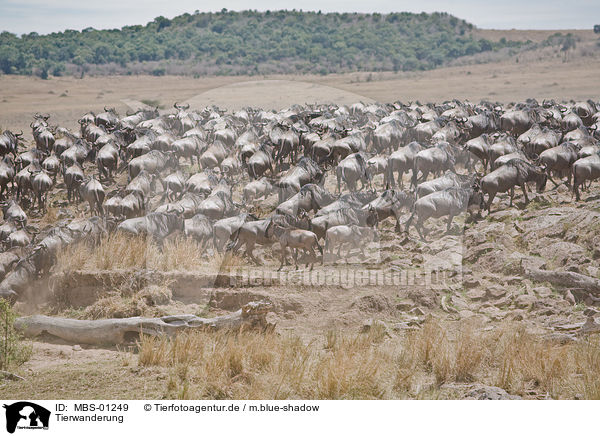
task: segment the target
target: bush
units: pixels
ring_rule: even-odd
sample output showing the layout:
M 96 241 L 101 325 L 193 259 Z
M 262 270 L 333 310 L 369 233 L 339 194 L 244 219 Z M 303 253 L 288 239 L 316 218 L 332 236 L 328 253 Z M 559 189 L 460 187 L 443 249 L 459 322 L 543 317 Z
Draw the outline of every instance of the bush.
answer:
M 31 357 L 32 349 L 31 345 L 24 344 L 19 335 L 14 328 L 14 322 L 16 318 L 16 314 L 8 301 L 4 299 L 0 299 L 0 370 L 6 371 L 13 367 L 17 367 L 27 361 Z

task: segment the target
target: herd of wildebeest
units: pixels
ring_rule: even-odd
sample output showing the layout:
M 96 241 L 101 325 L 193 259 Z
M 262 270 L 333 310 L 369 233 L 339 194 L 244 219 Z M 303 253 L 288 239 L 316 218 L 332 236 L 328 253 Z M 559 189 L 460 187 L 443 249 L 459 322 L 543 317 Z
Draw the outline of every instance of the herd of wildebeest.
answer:
M 517 104 L 481 103 L 454 100 L 438 104 L 411 104 L 296 105 L 278 112 L 248 108 L 231 113 L 210 106 L 199 112 L 175 103 L 173 111 L 141 110 L 121 118 L 114 109 L 82 115 L 78 132 L 50 124 L 50 115 L 35 114 L 31 127 L 35 143 L 27 147 L 21 133 L 0 133 L 0 195 L 4 221 L 0 228 L 3 251 L 0 257 L 0 296 L 16 301 L 34 281 L 51 273 L 59 251 L 76 242 L 98 243 L 102 236 L 116 232 L 152 238 L 160 249 L 166 237 L 177 234 L 196 239 L 204 252 L 238 252 L 243 246 L 245 254 L 259 264 L 253 250 L 256 245 L 269 246 L 279 241 L 282 268 L 287 262 L 290 249 L 297 265 L 299 252 L 311 266 L 318 258 L 316 251 L 329 253 L 350 243 L 362 249 L 377 236 L 378 223 L 389 218 L 395 220 L 395 232 L 409 234 L 412 225 L 423 240 L 428 233 L 423 224 L 430 218 L 446 218 L 449 232 L 454 217 L 466 211 L 474 221 L 500 205 L 492 202 L 498 193 L 509 192 L 512 207 L 515 186 L 521 189 L 528 204 L 527 185 L 532 182 L 539 193 L 545 189 L 548 178 L 555 186 L 564 183 L 571 189 L 576 201 L 600 174 L 600 103 L 591 101 L 563 102 L 528 100 Z M 47 208 L 49 193 L 55 204 L 68 202 L 87 204 L 85 216 L 59 216 L 52 226 L 42 229 L 28 221 L 28 215 L 39 218 Z M 277 195 L 277 203 L 265 201 L 272 194 Z

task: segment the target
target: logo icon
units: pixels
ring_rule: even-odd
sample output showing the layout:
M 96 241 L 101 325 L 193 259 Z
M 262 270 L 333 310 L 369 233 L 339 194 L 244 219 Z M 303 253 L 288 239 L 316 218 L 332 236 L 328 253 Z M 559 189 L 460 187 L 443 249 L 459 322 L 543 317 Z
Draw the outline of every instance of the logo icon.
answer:
M 10 405 L 4 405 L 6 417 L 6 428 L 9 433 L 14 433 L 16 429 L 48 429 L 51 412 L 45 408 L 34 403 L 21 401 L 23 402 L 17 402 Z

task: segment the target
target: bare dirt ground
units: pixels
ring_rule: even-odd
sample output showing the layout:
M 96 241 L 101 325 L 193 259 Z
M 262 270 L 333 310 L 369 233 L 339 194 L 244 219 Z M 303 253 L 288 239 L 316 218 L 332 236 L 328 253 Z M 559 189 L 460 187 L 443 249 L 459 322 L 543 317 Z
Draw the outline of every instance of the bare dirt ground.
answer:
M 600 278 L 597 246 L 600 239 L 600 202 L 596 196 L 596 183 L 580 203 L 575 203 L 564 185 L 536 196 L 526 209 L 519 195 L 516 207 L 510 209 L 505 195 L 495 201 L 492 214 L 475 223 L 464 225 L 464 217 L 458 219 L 450 235 L 443 235 L 444 223 L 428 223 L 434 230 L 429 245 L 419 241 L 414 228 L 408 240 L 394 234 L 392 220 L 384 221 L 379 266 L 387 271 L 407 269 L 421 270 L 427 264 L 457 262 L 463 267 L 460 287 L 432 289 L 408 284 L 398 286 L 278 285 L 237 288 L 201 287 L 183 290 L 173 289 L 172 301 L 151 308 L 153 313 L 188 313 L 219 314 L 234 310 L 246 302 L 263 298 L 273 303 L 274 310 L 269 319 L 277 325 L 278 335 L 295 334 L 308 344 L 315 340 L 321 350 L 324 339 L 333 330 L 355 335 L 380 321 L 386 325 L 386 335 L 399 338 L 423 325 L 431 317 L 454 324 L 476 318 L 483 331 L 494 331 L 506 323 L 519 323 L 540 337 L 568 332 L 571 327 L 584 321 L 597 302 L 590 296 L 532 279 L 527 273 L 533 268 L 561 269 Z M 441 101 L 455 98 L 476 101 L 483 99 L 505 102 L 549 98 L 560 100 L 599 98 L 598 77 L 600 58 L 575 56 L 566 63 L 558 53 L 542 55 L 540 59 L 512 58 L 497 63 L 456 66 L 432 71 L 408 73 L 359 73 L 323 76 L 216 77 L 199 78 L 134 76 L 36 79 L 0 75 L 0 127 L 30 133 L 29 125 L 35 112 L 51 113 L 51 123 L 73 128 L 81 115 L 110 105 L 122 113 L 140 101 L 151 100 L 169 108 L 173 101 L 190 102 L 196 108 L 214 104 L 229 109 L 249 106 L 279 109 L 297 103 L 329 101 L 343 105 L 357 101 Z M 138 365 L 138 357 L 131 349 L 80 347 L 53 342 L 34 341 L 34 357 L 17 371 L 26 381 L 0 384 L 0 395 L 7 398 L 129 398 L 191 397 L 189 393 L 169 389 L 172 368 Z M 534 378 L 520 384 L 505 384 L 508 392 L 528 398 L 581 398 L 580 391 L 565 389 L 550 393 L 550 388 Z M 555 31 L 503 31 L 481 30 L 481 37 L 542 40 Z M 440 386 L 440 382 L 426 378 L 406 387 L 407 397 L 418 398 L 423 386 Z M 279 260 L 270 250 L 256 250 L 271 271 L 277 269 Z M 38 307 L 20 305 L 16 308 L 24 314 L 40 311 L 50 313 L 56 309 L 43 304 Z M 360 264 L 315 266 L 315 271 L 362 268 Z M 64 316 L 82 316 L 84 308 L 74 305 L 59 312 Z M 452 394 L 434 394 L 435 398 L 460 398 L 465 396 L 448 386 Z M 479 375 L 475 380 L 498 385 L 497 379 Z M 590 42 L 594 37 L 590 30 L 576 33 Z M 95 298 L 110 290 L 97 287 Z M 333 190 L 333 178 L 328 179 L 328 187 Z M 251 268 L 244 260 L 239 266 Z M 199 397 L 215 397 L 202 392 Z M 593 398 L 598 392 L 583 396 Z M 578 231 L 585 224 L 586 232 Z M 461 385 L 460 390 L 473 387 Z

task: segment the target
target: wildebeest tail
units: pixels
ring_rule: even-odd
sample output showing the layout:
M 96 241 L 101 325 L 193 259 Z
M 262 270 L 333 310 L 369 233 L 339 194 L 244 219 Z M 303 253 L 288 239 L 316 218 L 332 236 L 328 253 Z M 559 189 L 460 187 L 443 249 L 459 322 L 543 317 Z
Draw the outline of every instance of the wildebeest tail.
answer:
M 94 192 L 94 200 L 97 207 L 99 211 L 102 216 L 104 215 L 104 211 L 102 201 L 103 203 L 103 198 L 100 198 L 100 192 L 96 190 Z

